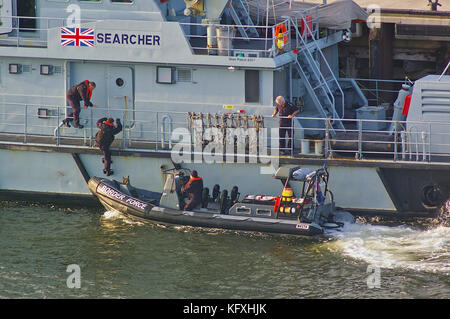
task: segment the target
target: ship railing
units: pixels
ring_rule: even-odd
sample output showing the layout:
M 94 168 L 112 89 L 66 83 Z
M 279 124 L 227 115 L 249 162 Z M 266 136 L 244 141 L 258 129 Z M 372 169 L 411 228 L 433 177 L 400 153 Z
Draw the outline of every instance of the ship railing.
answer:
M 48 31 L 53 28 L 62 27 L 67 26 L 67 18 L 45 17 L 19 16 L 2 16 L 3 19 L 11 19 L 12 23 L 11 32 L 5 34 L 0 37 L 0 46 L 32 47 L 40 47 L 44 48 L 47 47 L 48 39 Z M 97 21 L 99 21 L 94 19 L 80 19 L 80 25 Z
M 368 106 L 375 106 L 386 105 L 390 103 L 390 101 L 394 101 L 405 80 L 394 80 L 374 79 L 356 78 L 352 78 L 352 80 L 355 80 L 358 85 L 365 96 L 368 102 Z M 342 78 L 339 80 L 346 80 L 346 78 Z M 408 81 L 405 82 L 408 83 Z
M 295 25 L 299 27 L 299 29 L 296 35 L 296 42 L 297 48 L 301 47 L 303 43 L 313 42 L 319 40 L 320 35 L 319 32 L 319 23 L 318 6 L 317 6 L 301 11 L 295 11 L 292 17 Z
M 181 26 L 194 54 L 203 55 L 232 56 L 239 58 L 253 58 L 274 57 L 280 54 L 287 52 L 296 46 L 292 43 L 290 28 L 291 26 L 288 18 L 276 24 L 267 26 L 249 25 L 243 25 L 239 26 L 235 25 L 202 23 L 195 23 L 179 22 Z M 284 48 L 280 49 L 277 46 L 276 28 L 284 24 L 286 28 Z M 257 32 L 259 36 L 242 36 L 238 31 L 238 27 L 245 28 L 254 28 Z M 197 30 L 192 33 L 191 30 Z
M 242 25 L 243 28 L 253 28 L 257 30 L 259 36 L 255 37 L 244 37 L 240 36 L 236 25 L 214 24 L 179 22 L 172 22 L 168 21 L 167 23 L 177 23 L 181 26 L 194 54 L 217 55 L 251 58 L 258 57 L 273 57 L 279 54 L 284 53 L 295 47 L 291 43 L 291 33 L 288 19 L 274 25 L 264 26 L 246 25 Z M 3 17 L 12 19 L 12 31 L 0 37 L 0 46 L 35 47 L 47 47 L 48 39 L 48 33 L 49 29 L 67 26 L 67 18 L 41 17 L 13 16 Z M 276 45 L 275 28 L 280 24 L 285 24 L 287 28 L 286 36 L 288 36 L 283 50 L 278 49 Z M 81 19 L 79 25 L 87 24 L 100 21 L 93 19 Z M 208 28 L 214 28 L 212 33 L 207 32 Z M 117 29 L 124 31 L 124 28 Z
M 237 114 L 228 115 L 228 121 L 216 120 L 207 121 L 208 116 L 205 112 L 199 120 L 199 126 L 193 126 L 186 112 L 134 110 L 134 116 L 122 109 L 91 109 L 81 111 L 81 123 L 84 129 L 66 128 L 60 124 L 66 115 L 67 107 L 17 103 L 3 103 L 0 109 L 0 144 L 30 145 L 65 148 L 91 148 L 95 146 L 96 123 L 97 119 L 105 116 L 122 119 L 124 130 L 117 137 L 113 148 L 127 151 L 146 152 L 170 152 L 184 148 L 194 153 L 214 150 L 212 142 L 230 143 L 236 147 L 236 155 L 245 156 L 252 152 L 249 147 L 254 147 L 256 143 L 266 156 L 283 155 L 296 157 L 337 158 L 363 160 L 373 160 L 450 163 L 450 135 L 447 122 L 423 122 L 356 119 L 345 119 L 346 132 L 335 128 L 336 134 L 331 136 L 331 119 L 298 116 L 294 118 L 291 137 L 286 139 L 291 141 L 291 146 L 280 147 L 280 141 L 278 119 L 267 116 L 261 118 L 260 126 L 240 124 L 233 126 L 233 117 L 237 120 Z M 234 143 L 241 137 L 246 143 L 244 148 L 240 148 Z M 245 114 L 240 114 L 242 120 Z

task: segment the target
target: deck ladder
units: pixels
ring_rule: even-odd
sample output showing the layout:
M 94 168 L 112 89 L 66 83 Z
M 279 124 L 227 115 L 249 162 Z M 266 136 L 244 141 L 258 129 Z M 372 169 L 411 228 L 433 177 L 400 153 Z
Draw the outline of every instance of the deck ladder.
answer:
M 259 35 L 250 16 L 249 11 L 248 4 L 246 0 L 232 0 L 232 4 L 229 8 L 229 11 L 235 23 L 238 27 L 239 33 L 240 31 L 241 36 L 247 40 L 249 40 L 250 37 L 255 38 L 259 37 Z
M 317 42 L 314 35 L 307 22 L 305 16 L 301 16 L 306 33 L 312 36 L 306 37 L 301 34 L 296 24 L 294 19 L 290 19 L 292 25 L 296 33 L 298 53 L 296 55 L 295 66 L 316 108 L 321 115 L 326 118 L 332 118 L 331 134 L 335 135 L 335 128 L 344 131 L 346 130 L 340 118 L 344 115 L 344 95 L 342 89 Z M 335 95 L 342 95 L 340 100 L 342 109 L 341 116 L 337 113 Z M 322 65 L 331 76 L 327 78 L 321 70 L 320 57 L 324 62 Z

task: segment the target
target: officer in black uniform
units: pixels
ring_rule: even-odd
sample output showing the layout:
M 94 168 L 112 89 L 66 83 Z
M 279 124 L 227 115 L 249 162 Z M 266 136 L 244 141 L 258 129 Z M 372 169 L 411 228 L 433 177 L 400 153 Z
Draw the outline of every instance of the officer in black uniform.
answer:
M 98 120 L 96 124 L 99 129 L 95 136 L 96 140 L 96 146 L 100 148 L 103 153 L 104 157 L 104 168 L 103 173 L 109 176 L 113 174 L 113 172 L 110 168 L 111 162 L 111 156 L 110 147 L 113 141 L 115 135 L 122 131 L 122 126 L 121 122 L 119 118 L 116 119 L 117 126 L 114 126 L 114 120 L 111 118 L 107 118 L 105 117 Z
M 85 109 L 88 107 L 97 107 L 97 105 L 92 105 L 91 100 L 93 91 L 96 87 L 95 82 L 90 81 L 86 80 L 74 86 L 67 92 L 66 97 L 68 102 L 72 108 L 72 112 L 67 118 L 63 120 L 63 124 L 67 127 L 70 127 L 69 121 L 73 120 L 75 128 L 80 128 L 81 130 L 84 126 L 79 124 L 80 105 L 80 101 L 84 101 L 84 105 L 83 108 Z

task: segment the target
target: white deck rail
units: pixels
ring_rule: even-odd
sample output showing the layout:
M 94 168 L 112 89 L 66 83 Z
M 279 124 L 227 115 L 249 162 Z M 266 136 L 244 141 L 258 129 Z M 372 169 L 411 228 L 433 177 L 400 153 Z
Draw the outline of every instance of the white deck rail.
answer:
M 136 110 L 136 120 L 127 120 L 123 110 L 94 109 L 98 112 L 113 112 L 118 115 L 123 111 L 122 122 L 125 130 L 116 137 L 118 142 L 113 146 L 119 150 L 146 152 L 169 152 L 179 143 L 184 143 L 191 148 L 198 147 L 199 140 L 195 138 L 195 134 L 199 133 L 203 142 L 218 139 L 210 135 L 227 133 L 226 129 L 245 129 L 232 138 L 243 137 L 247 146 L 243 149 L 238 147 L 236 155 L 244 155 L 249 153 L 248 143 L 266 143 L 267 148 L 272 155 L 278 155 L 280 151 L 287 151 L 286 155 L 321 158 L 353 158 L 359 160 L 376 159 L 392 161 L 434 162 L 450 163 L 450 135 L 435 129 L 441 125 L 449 125 L 445 122 L 414 122 L 396 121 L 394 126 L 397 130 L 392 134 L 388 134 L 392 121 L 370 120 L 343 120 L 347 128 L 345 133 L 335 129 L 337 134 L 332 136 L 330 128 L 331 119 L 304 117 L 299 112 L 293 127 L 292 148 L 279 149 L 278 118 L 260 117 L 257 133 L 265 130 L 267 135 L 262 142 L 262 134 L 252 141 L 255 119 L 248 115 L 247 120 L 248 125 L 244 124 L 244 114 L 229 114 L 224 120 L 207 122 L 208 114 L 202 114 L 199 132 L 189 126 L 188 113 L 182 112 L 159 112 Z M 94 148 L 97 118 L 93 118 L 93 109 L 82 111 L 84 118 L 90 110 L 89 119 L 84 119 L 84 129 L 66 128 L 60 125 L 66 107 L 12 103 L 0 107 L 0 144 L 45 146 Z M 205 129 L 210 129 L 209 136 L 205 135 Z M 38 116 L 38 109 L 46 110 Z M 237 131 L 228 131 L 235 135 Z M 211 113 L 210 120 L 215 117 Z M 207 145 L 202 144 L 200 150 Z M 239 120 L 241 124 L 234 124 Z

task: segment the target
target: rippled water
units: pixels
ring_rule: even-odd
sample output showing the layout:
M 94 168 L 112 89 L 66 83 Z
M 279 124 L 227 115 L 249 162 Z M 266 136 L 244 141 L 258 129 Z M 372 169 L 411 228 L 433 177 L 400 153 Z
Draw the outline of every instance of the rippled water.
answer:
M 259 298 L 449 298 L 450 294 L 450 228 L 441 226 L 428 229 L 406 226 L 387 227 L 364 224 L 346 225 L 343 232 L 330 232 L 327 238 L 305 238 L 181 227 L 170 227 L 134 221 L 115 213 L 96 210 L 59 208 L 44 206 L 23 206 L 5 202 L 0 209 L 0 298 Z M 68 288 L 67 279 L 72 273 L 67 271 L 67 267 L 74 264 L 80 267 L 80 288 Z

